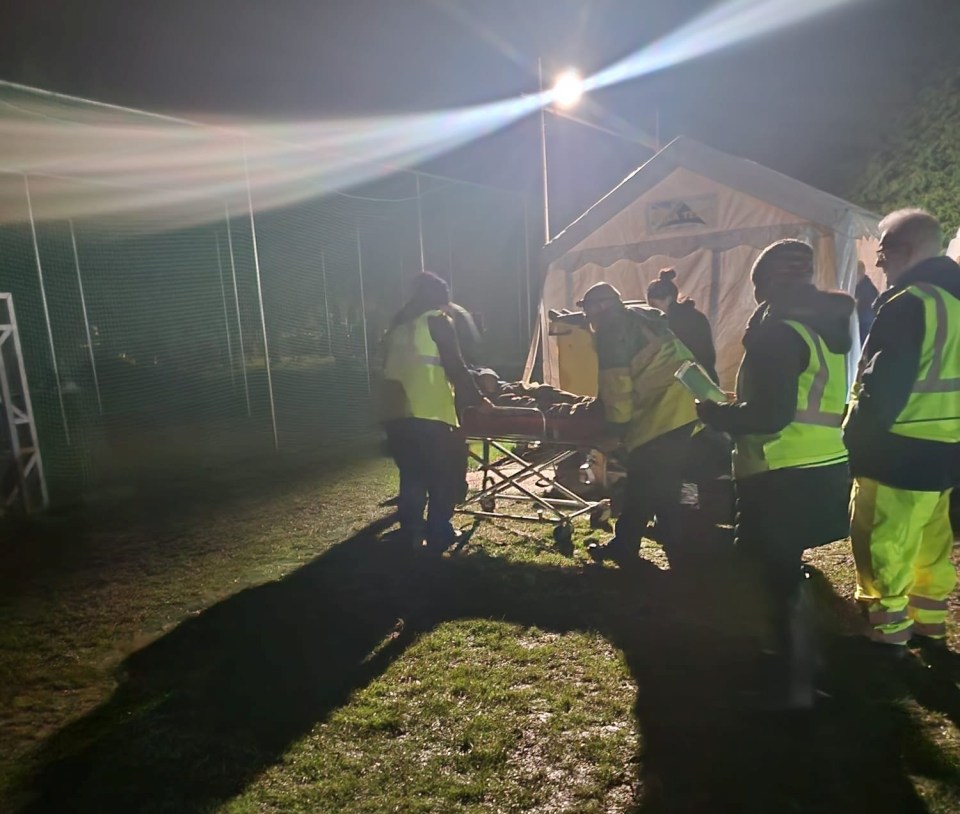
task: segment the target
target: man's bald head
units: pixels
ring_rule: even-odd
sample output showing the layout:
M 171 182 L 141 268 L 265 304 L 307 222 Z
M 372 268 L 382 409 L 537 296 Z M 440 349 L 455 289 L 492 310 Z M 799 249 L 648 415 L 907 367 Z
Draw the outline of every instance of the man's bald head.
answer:
M 881 235 L 878 256 L 877 266 L 883 270 L 890 285 L 895 284 L 910 268 L 923 261 L 942 254 L 943 238 L 942 229 L 937 219 L 925 210 L 914 208 L 895 211 L 886 216 L 879 225 Z

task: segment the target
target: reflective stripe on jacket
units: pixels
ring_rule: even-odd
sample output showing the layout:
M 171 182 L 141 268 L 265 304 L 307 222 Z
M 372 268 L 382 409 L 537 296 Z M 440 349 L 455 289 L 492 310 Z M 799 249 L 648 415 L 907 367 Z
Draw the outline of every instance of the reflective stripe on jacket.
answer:
M 778 433 L 746 435 L 737 437 L 733 461 L 735 477 L 741 478 L 767 471 L 787 468 L 814 467 L 842 463 L 848 459 L 842 437 L 841 426 L 846 399 L 846 355 L 831 352 L 822 338 L 806 324 L 792 320 L 784 320 L 808 345 L 810 362 L 798 378 L 796 412 L 793 420 Z
M 891 428 L 892 433 L 912 438 L 946 442 L 960 442 L 960 301 L 942 288 L 928 283 L 915 283 L 896 296 L 915 296 L 922 302 L 924 310 L 924 336 L 920 354 L 917 379 L 907 402 Z
M 397 326 L 388 333 L 385 339 L 384 379 L 397 382 L 402 386 L 406 401 L 405 417 L 440 421 L 455 427 L 459 426 L 455 405 L 453 389 L 444 370 L 437 345 L 430 334 L 429 321 L 431 317 L 446 317 L 443 312 L 434 310 L 422 314 L 415 319 Z

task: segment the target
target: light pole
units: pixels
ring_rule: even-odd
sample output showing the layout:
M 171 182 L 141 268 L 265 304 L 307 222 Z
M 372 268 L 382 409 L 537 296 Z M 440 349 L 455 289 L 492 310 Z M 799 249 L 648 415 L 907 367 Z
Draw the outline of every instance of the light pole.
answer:
M 546 132 L 546 115 L 551 104 L 556 104 L 559 108 L 568 109 L 576 105 L 583 93 L 583 81 L 575 70 L 566 70 L 558 76 L 551 91 L 549 100 L 545 98 L 545 92 L 542 59 L 538 58 L 538 74 L 540 97 L 542 101 L 540 108 L 540 133 L 543 187 L 544 243 L 548 243 L 551 238 L 549 211 L 549 191 Z

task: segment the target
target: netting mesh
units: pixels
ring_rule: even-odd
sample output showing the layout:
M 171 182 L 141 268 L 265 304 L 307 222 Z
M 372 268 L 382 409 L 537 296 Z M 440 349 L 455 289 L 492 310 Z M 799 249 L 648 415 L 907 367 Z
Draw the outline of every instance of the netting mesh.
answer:
M 481 361 L 509 376 L 519 375 L 529 330 L 524 205 L 517 195 L 411 173 L 395 173 L 346 192 L 320 193 L 283 208 L 258 207 L 258 189 L 251 189 L 252 208 L 212 196 L 184 207 L 165 203 L 106 213 L 100 204 L 113 190 L 136 191 L 139 176 L 110 177 L 110 187 L 91 177 L 57 176 L 4 160 L 0 174 L 3 220 L 0 224 L 0 290 L 13 294 L 43 456 L 53 499 L 61 503 L 103 482 L 174 465 L 216 465 L 242 457 L 349 442 L 375 437 L 381 335 L 423 264 L 449 280 L 455 300 L 476 314 L 485 329 Z M 0 113 L 30 111 L 30 92 L 0 86 Z M 65 122 L 89 112 L 90 103 L 57 99 L 58 115 Z M 64 218 L 56 203 L 97 199 L 97 213 L 88 217 L 79 206 Z

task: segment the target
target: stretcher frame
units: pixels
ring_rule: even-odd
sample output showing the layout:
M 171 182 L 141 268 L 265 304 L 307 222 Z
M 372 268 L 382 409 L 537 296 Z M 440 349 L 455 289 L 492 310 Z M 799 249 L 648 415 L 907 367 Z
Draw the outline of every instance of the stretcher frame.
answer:
M 600 512 L 609 511 L 609 500 L 587 500 L 560 483 L 556 477 L 556 467 L 572 456 L 590 447 L 590 442 L 557 440 L 523 435 L 485 436 L 468 434 L 468 441 L 482 443 L 482 454 L 469 447 L 469 458 L 480 465 L 481 487 L 470 491 L 457 509 L 458 513 L 480 519 L 506 519 L 555 524 L 554 537 L 560 543 L 562 538 L 569 542 L 573 520 L 589 513 L 593 524 Z M 508 445 L 519 441 L 540 444 L 547 448 L 555 447 L 540 460 L 530 461 L 515 453 Z M 512 506 L 525 503 L 534 513 L 498 510 L 496 506 L 497 501 L 506 501 Z M 525 484 L 534 478 L 538 488 L 546 488 L 546 494 L 539 494 Z M 556 489 L 563 497 L 549 497 Z M 500 457 L 493 459 L 492 452 L 500 453 Z

